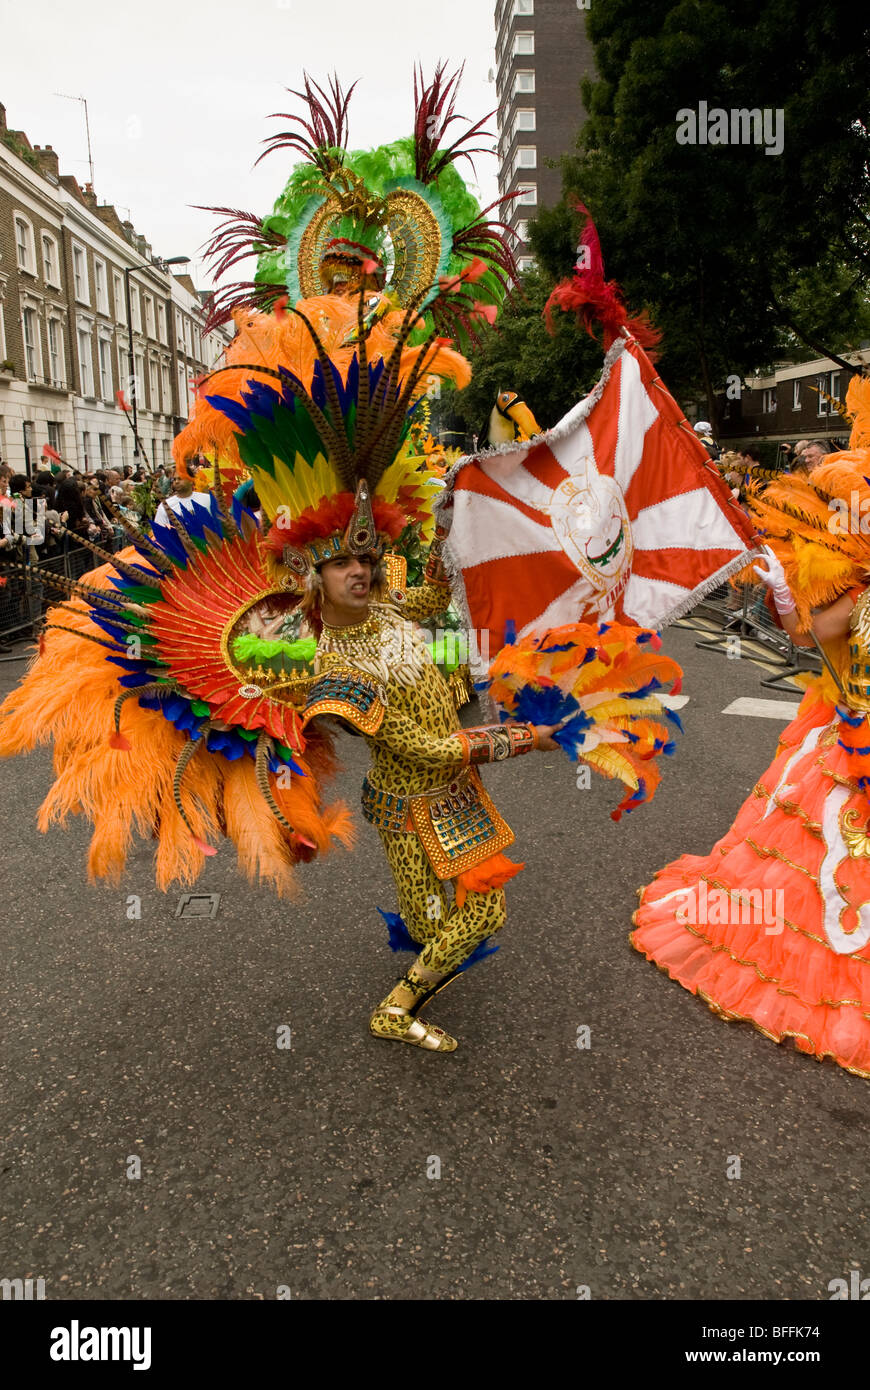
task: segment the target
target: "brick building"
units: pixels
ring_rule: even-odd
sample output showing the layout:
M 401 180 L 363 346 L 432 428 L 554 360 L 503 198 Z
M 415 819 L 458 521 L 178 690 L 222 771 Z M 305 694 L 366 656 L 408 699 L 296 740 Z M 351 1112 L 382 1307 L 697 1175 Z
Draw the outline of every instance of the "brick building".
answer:
M 870 370 L 870 347 L 869 343 L 866 349 L 844 354 L 843 360 L 854 365 L 854 370 L 847 371 L 832 360 L 821 358 L 803 364 L 783 363 L 767 376 L 758 375 L 732 384 L 730 398 L 727 390 L 717 396 L 720 441 L 727 447 L 756 440 L 793 443 L 800 439 L 815 439 L 833 446 L 847 443 L 851 427 L 837 409 L 836 401 L 843 404 L 850 379 L 858 372 Z
M 560 201 L 562 194 L 561 170 L 546 165 L 572 150 L 585 115 L 579 88 L 583 78 L 595 76 L 593 49 L 586 33 L 587 0 L 497 0 L 495 11 L 499 146 L 499 193 L 522 190 L 522 195 L 509 203 L 505 218 L 522 239 L 516 253 L 522 270 L 531 263 L 527 241 L 527 225 L 541 206 L 552 206 Z
M 127 416 L 117 403 L 117 391 L 136 392 L 139 437 L 144 455 L 137 460 L 148 467 L 171 463 L 170 444 L 189 416 L 192 379 L 215 364 L 230 335 L 223 333 L 204 335 L 204 302 L 187 275 L 175 276 L 152 254 L 150 245 L 110 205 L 99 204 L 92 189 L 59 172 L 58 156 L 51 146 L 32 146 L 23 132 L 9 130 L 0 104 L 0 457 L 17 471 L 32 472 L 38 467 L 43 445 L 50 444 L 68 464 L 84 471 L 135 462 L 135 445 Z M 132 328 L 133 368 L 131 374 L 128 317 Z

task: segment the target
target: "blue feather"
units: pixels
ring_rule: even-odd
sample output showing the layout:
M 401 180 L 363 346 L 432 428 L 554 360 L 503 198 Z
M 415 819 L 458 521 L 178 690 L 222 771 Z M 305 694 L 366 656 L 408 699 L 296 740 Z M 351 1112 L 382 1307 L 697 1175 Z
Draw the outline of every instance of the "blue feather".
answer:
M 579 708 L 577 701 L 573 696 L 564 694 L 558 686 L 537 688 L 532 685 L 524 685 L 518 693 L 515 700 L 514 713 L 516 719 L 521 722 L 544 725 L 552 725 L 560 722 Z
M 647 684 L 634 691 L 623 691 L 619 693 L 619 698 L 630 699 L 644 699 L 657 690 L 662 688 L 662 684 L 657 678 L 653 677 Z
M 840 738 L 837 741 L 839 747 L 843 748 L 849 755 L 867 756 L 870 752 L 870 745 L 863 747 L 848 747 Z
M 181 542 L 171 527 L 152 521 L 152 537 L 172 561 L 182 568 L 187 568 L 187 555 Z
M 681 721 L 677 713 L 665 707 L 665 717 L 679 729 L 681 733 L 684 733 L 684 729 Z
M 405 951 L 419 952 L 421 944 L 413 940 L 401 915 L 378 908 L 380 914 L 386 923 L 389 931 L 389 945 L 392 952 Z
M 457 967 L 457 973 L 461 973 L 471 968 L 487 957 L 497 952 L 501 948 L 497 945 L 490 947 L 489 942 L 491 938 L 488 937 L 481 941 L 465 961 L 461 965 Z
M 836 711 L 841 720 L 853 728 L 857 728 L 866 716 L 859 714 L 852 717 L 847 710 L 837 705 Z
M 588 713 L 581 712 L 553 734 L 553 739 L 572 760 L 576 761 L 581 754 L 585 740 L 585 732 L 595 721 Z
M 208 404 L 231 420 L 231 422 L 245 433 L 249 431 L 252 423 L 249 411 L 240 403 L 233 399 L 220 396 L 206 396 L 205 398 Z

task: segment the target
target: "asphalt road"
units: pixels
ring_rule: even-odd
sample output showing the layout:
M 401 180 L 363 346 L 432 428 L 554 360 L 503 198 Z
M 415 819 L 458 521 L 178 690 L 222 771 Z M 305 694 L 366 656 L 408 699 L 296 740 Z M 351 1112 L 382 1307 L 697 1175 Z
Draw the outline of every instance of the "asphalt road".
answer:
M 44 1277 L 46 1298 L 274 1299 L 280 1287 L 297 1299 L 567 1299 L 586 1285 L 594 1299 L 829 1299 L 828 1281 L 869 1269 L 864 1194 L 870 1083 L 766 1040 L 748 1026 L 725 1024 L 631 949 L 627 939 L 638 886 L 681 851 L 703 852 L 724 832 L 774 750 L 780 722 L 720 713 L 737 696 L 765 696 L 758 666 L 696 649 L 694 632 L 670 632 L 665 648 L 685 666 L 685 734 L 653 804 L 614 824 L 608 816 L 620 793 L 601 779 L 582 791 L 567 760 L 539 754 L 488 770 L 487 783 L 514 830 L 526 869 L 508 888 L 509 918 L 498 953 L 447 990 L 428 1013 L 461 1040 L 457 1052 L 442 1056 L 370 1038 L 366 1018 L 409 957 L 391 956 L 376 905 L 396 907 L 376 834 L 360 820 L 360 847 L 304 869 L 300 901 L 285 904 L 239 877 L 230 845 L 208 863 L 197 890 L 221 894 L 216 918 L 177 919 L 178 895 L 153 888 L 150 844 L 138 845 L 121 889 L 88 886 L 84 866 L 87 826 L 38 834 L 34 820 L 51 776 L 47 749 L 0 767 L 3 880 L 0 1103 L 0 1278 Z M 340 791 L 356 806 L 366 755 L 360 742 L 346 737 Z M 4 694 L 24 668 L 0 665 Z M 141 897 L 141 920 L 127 919 L 130 894 Z M 290 1027 L 290 1048 L 277 1047 L 280 1025 Z M 576 1046 L 581 1026 L 591 1029 L 589 1048 Z

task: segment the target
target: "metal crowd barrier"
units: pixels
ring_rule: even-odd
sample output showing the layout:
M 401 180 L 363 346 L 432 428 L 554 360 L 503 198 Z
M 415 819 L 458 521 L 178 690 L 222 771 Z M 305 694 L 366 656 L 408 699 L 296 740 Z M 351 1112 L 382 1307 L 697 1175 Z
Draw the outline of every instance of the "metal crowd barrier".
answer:
M 59 591 L 44 583 L 38 574 L 4 568 L 0 561 L 0 576 L 7 581 L 0 588 L 0 642 L 25 640 L 36 636 L 40 620 L 45 610 L 63 598 Z M 44 554 L 45 546 L 21 546 L 13 558 L 20 563 L 38 563 L 42 570 L 53 571 L 70 579 L 78 579 L 100 562 L 88 548 L 77 544 L 65 535 L 51 554 Z M 3 662 L 25 659 L 26 652 L 0 658 Z M 113 551 L 119 548 L 114 540 L 103 547 Z
M 693 627 L 693 618 L 701 617 L 721 625 L 720 631 L 696 642 L 695 647 L 734 656 L 736 639 L 749 641 L 763 651 L 764 660 L 782 667 L 760 682 L 763 687 L 778 689 L 781 684 L 802 673 L 821 675 L 822 661 L 816 649 L 796 646 L 786 632 L 775 623 L 764 600 L 765 590 L 759 585 L 743 585 L 741 591 L 726 583 L 707 596 L 678 626 Z

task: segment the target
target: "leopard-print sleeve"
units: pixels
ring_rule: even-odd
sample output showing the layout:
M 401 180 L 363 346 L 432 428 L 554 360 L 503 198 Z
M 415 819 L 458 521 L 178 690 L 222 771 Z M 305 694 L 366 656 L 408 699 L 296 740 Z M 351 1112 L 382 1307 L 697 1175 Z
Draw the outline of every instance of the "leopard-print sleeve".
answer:
M 484 726 L 472 729 L 463 729 L 442 737 L 429 734 L 414 720 L 388 706 L 373 741 L 383 744 L 398 756 L 449 771 L 477 763 L 498 761 L 532 751 L 537 745 L 533 726 L 528 724 Z
M 421 622 L 442 612 L 448 607 L 452 596 L 442 557 L 442 550 L 445 534 L 439 530 L 430 548 L 424 572 L 422 585 L 407 590 L 402 608 L 403 614 L 414 621 Z
M 405 600 L 401 607 L 401 615 L 418 623 L 445 611 L 451 602 L 451 591 L 448 583 L 427 582 L 406 590 Z

